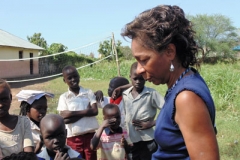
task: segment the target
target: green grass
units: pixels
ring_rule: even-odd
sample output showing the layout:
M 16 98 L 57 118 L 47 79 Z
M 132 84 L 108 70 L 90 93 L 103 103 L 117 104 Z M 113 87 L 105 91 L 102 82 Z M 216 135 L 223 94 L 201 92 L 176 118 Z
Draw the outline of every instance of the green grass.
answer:
M 223 160 L 235 160 L 240 159 L 240 98 L 237 97 L 240 95 L 240 61 L 235 63 L 220 63 L 213 65 L 206 64 L 202 65 L 200 72 L 203 77 L 208 85 L 214 100 L 216 107 L 216 124 L 218 129 L 218 133 L 217 137 L 219 145 L 221 158 Z M 102 90 L 105 95 L 107 95 L 107 90 L 109 81 L 112 77 L 117 76 L 116 62 L 105 62 L 103 63 L 96 64 L 91 67 L 84 68 L 79 71 L 81 76 L 81 81 L 80 83 L 83 87 L 92 89 L 94 91 L 98 90 Z M 49 99 L 49 113 L 57 113 L 56 110 L 57 105 L 59 96 L 64 92 L 67 91 L 67 85 L 63 82 L 61 77 L 55 79 L 48 82 L 42 89 L 51 92 L 55 94 L 55 99 Z M 129 77 L 129 68 L 133 61 L 125 61 L 120 63 L 121 75 L 127 78 Z M 164 96 L 166 90 L 166 86 L 160 85 L 161 86 L 156 86 L 147 82 L 146 85 L 155 89 Z M 102 118 L 102 113 L 100 108 L 97 118 L 101 124 Z

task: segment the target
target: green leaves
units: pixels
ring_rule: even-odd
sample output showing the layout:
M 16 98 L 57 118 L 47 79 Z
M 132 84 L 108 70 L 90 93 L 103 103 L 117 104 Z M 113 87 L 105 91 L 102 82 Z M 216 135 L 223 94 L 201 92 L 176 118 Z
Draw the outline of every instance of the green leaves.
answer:
M 196 32 L 195 40 L 196 38 L 197 43 L 202 50 L 203 52 L 203 60 L 207 57 L 213 56 L 225 58 L 233 58 L 233 53 L 232 49 L 236 44 L 236 43 L 239 39 L 239 37 L 237 33 L 237 29 L 233 26 L 231 20 L 227 17 L 223 15 L 219 14 L 210 15 L 204 14 L 198 14 L 200 15 L 192 16 L 188 16 L 191 21 L 193 24 L 194 29 Z

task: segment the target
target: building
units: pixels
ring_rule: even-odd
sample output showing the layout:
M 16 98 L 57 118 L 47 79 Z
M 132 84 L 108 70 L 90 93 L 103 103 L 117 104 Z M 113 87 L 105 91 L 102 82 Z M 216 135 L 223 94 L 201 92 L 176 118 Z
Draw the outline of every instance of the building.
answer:
M 38 59 L 33 59 L 23 60 L 24 58 L 28 58 L 37 57 L 39 54 L 39 52 L 44 50 L 44 49 L 23 39 L 20 38 L 0 29 L 0 78 L 12 78 L 25 77 L 37 75 L 39 74 L 39 63 Z

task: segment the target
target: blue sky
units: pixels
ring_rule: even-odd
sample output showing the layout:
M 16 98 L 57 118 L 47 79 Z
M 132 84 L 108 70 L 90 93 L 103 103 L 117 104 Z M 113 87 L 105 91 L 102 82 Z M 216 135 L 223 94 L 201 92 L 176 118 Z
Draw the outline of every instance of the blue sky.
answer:
M 160 1 L 154 0 L 145 1 L 141 0 L 105 0 L 103 1 L 97 0 L 39 0 L 39 1 L 33 0 L 0 0 L 0 29 L 4 30 L 8 32 L 24 39 L 27 39 L 27 36 L 31 36 L 35 33 L 41 33 L 49 45 L 52 43 L 62 43 L 70 49 L 76 48 L 99 40 L 110 35 L 114 31 L 115 39 L 123 42 L 123 45 L 130 45 L 130 42 L 125 42 L 120 35 L 121 31 L 125 24 L 129 22 L 142 11 L 156 6 L 161 4 L 176 5 L 180 6 L 184 10 L 186 14 L 194 15 L 199 14 L 221 14 L 229 17 L 232 21 L 235 27 L 240 28 L 240 0 L 231 0 L 227 1 L 215 0 L 163 0 Z

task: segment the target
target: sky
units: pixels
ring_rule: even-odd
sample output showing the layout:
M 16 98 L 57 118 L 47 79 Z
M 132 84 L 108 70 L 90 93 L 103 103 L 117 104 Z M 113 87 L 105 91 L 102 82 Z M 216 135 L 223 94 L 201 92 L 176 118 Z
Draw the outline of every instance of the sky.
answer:
M 143 11 L 161 4 L 174 5 L 180 6 L 186 14 L 194 15 L 199 14 L 206 14 L 210 15 L 215 14 L 221 14 L 226 16 L 231 19 L 235 27 L 240 28 L 240 0 L 229 0 L 227 1 L 221 0 L 152 0 L 145 1 L 141 0 L 85 0 L 38 0 L 40 1 L 32 0 L 0 0 L 0 29 L 8 32 L 23 39 L 27 40 L 27 36 L 31 36 L 35 33 L 41 33 L 43 38 L 47 41 L 48 45 L 55 43 L 61 43 L 71 49 L 80 47 L 103 39 L 110 36 L 114 33 L 115 40 L 120 40 L 123 46 L 130 45 L 130 42 L 125 41 L 120 35 L 121 31 L 125 24 L 133 20 L 135 16 L 136 16 Z

